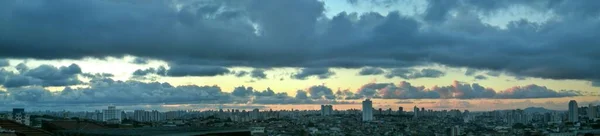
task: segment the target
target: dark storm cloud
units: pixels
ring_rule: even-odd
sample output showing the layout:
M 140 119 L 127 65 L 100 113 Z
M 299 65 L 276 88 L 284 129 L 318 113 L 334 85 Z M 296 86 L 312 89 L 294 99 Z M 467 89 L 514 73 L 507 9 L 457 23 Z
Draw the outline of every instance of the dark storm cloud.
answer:
M 307 79 L 307 77 L 315 76 L 319 78 L 317 79 L 326 79 L 336 74 L 328 68 L 303 68 L 297 73 L 291 76 L 292 78 L 296 79 L 303 80 Z
M 265 70 L 263 69 L 255 69 L 251 71 L 250 75 L 252 78 L 261 79 L 266 79 L 267 77 L 266 73 L 265 75 Z
M 0 67 L 5 67 L 10 65 L 9 61 L 5 59 L 0 59 Z
M 116 57 L 128 55 L 159 60 L 182 66 L 174 68 L 170 76 L 220 75 L 229 72 L 223 68 L 195 70 L 197 65 L 218 67 L 243 66 L 265 68 L 276 67 L 327 68 L 335 67 L 352 68 L 372 67 L 401 68 L 436 63 L 452 67 L 463 67 L 511 73 L 520 76 L 559 79 L 600 79 L 600 71 L 595 69 L 600 66 L 600 48 L 594 45 L 600 44 L 599 32 L 600 26 L 598 1 L 588 0 L 575 1 L 571 0 L 526 1 L 514 0 L 483 1 L 479 0 L 429 0 L 424 15 L 406 17 L 395 11 L 384 16 L 378 13 L 341 13 L 333 17 L 325 17 L 325 4 L 317 0 L 287 1 L 277 0 L 255 1 L 244 0 L 228 1 L 206 1 L 202 2 L 153 0 L 141 3 L 136 0 L 110 1 L 34 0 L 19 2 L 8 0 L 0 4 L 1 33 L 0 38 L 0 58 L 77 59 L 88 57 L 104 58 L 110 56 Z M 525 19 L 511 22 L 502 28 L 483 23 L 481 18 L 488 18 L 516 6 L 538 12 L 554 14 L 545 23 Z M 397 2 L 393 0 L 350 1 L 356 3 L 369 2 L 385 6 Z M 183 68 L 194 65 L 193 69 Z
M 445 75 L 445 73 L 441 71 L 433 69 L 423 69 L 419 71 L 420 70 L 405 68 L 394 68 L 396 69 L 392 69 L 389 73 L 385 75 L 388 78 L 399 77 L 404 79 L 408 79 L 427 78 L 434 78 L 441 77 Z
M 366 68 L 362 68 L 359 73 L 359 75 L 379 75 L 384 73 L 383 69 L 375 67 L 364 67 Z
M 66 86 L 82 84 L 83 82 L 78 79 L 77 75 L 82 73 L 81 68 L 77 64 L 73 64 L 66 66 L 57 67 L 50 65 L 41 65 L 32 69 L 28 68 L 25 64 L 21 63 L 15 67 L 19 72 L 17 73 L 8 72 L 3 70 L 2 74 L 0 74 L 1 78 L 5 80 L 2 84 L 4 87 L 9 88 L 19 87 L 26 86 L 45 86 L 43 87 L 52 86 Z

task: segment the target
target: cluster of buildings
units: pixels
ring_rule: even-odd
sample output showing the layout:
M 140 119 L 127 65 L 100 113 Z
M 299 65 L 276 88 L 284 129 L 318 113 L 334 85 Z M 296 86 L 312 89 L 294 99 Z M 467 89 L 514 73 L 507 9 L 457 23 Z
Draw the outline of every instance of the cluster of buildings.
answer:
M 160 127 L 160 129 L 178 129 L 182 127 L 198 128 L 244 128 L 256 135 L 361 135 L 445 135 L 449 136 L 466 135 L 526 135 L 530 134 L 551 135 L 564 135 L 568 136 L 586 133 L 600 133 L 599 106 L 589 105 L 585 107 L 579 107 L 576 101 L 570 101 L 568 111 L 541 110 L 533 108 L 489 111 L 483 112 L 473 112 L 466 110 L 434 110 L 415 106 L 412 111 L 405 111 L 401 106 L 396 110 L 390 109 L 375 109 L 371 100 L 367 99 L 362 102 L 362 109 L 336 110 L 333 105 L 321 105 L 320 110 L 281 110 L 277 111 L 256 109 L 249 110 L 231 109 L 224 109 L 204 111 L 174 111 L 162 112 L 155 110 L 143 110 L 125 111 L 118 109 L 114 106 L 110 106 L 106 109 L 93 112 L 31 112 L 25 113 L 24 109 L 17 108 L 10 112 L 0 114 L 0 118 L 11 120 L 29 126 L 40 127 L 31 122 L 40 122 L 39 115 L 49 116 L 59 120 L 86 120 L 101 124 L 110 125 L 118 127 Z M 136 129 L 126 133 L 133 133 L 141 130 Z M 42 122 L 50 120 L 42 119 Z M 66 130 L 60 133 L 68 133 Z M 37 116 L 31 119 L 30 116 Z

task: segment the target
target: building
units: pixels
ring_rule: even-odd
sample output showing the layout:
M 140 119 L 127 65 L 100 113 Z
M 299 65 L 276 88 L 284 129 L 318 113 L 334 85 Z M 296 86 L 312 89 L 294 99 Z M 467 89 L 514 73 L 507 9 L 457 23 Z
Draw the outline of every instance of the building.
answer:
M 365 121 L 372 121 L 373 119 L 373 112 L 372 101 L 369 99 L 367 99 L 362 102 L 362 120 Z
M 14 108 L 12 112 L 8 115 L 8 119 L 11 120 L 15 121 L 15 122 L 23 124 L 29 126 L 30 124 L 30 120 L 29 115 L 26 114 L 24 109 L 22 108 Z
M 457 136 L 461 135 L 461 130 L 459 126 L 457 125 L 456 125 L 452 127 L 446 127 L 445 133 L 447 133 L 444 135 L 449 136 Z
M 255 108 L 251 113 L 250 111 L 250 118 L 254 120 L 260 119 L 260 113 L 259 109 Z
M 587 115 L 589 119 L 590 120 L 591 120 L 595 119 L 597 115 L 597 110 L 595 105 L 594 107 L 594 105 L 590 103 L 588 107 Z
M 321 115 L 324 116 L 328 116 L 333 114 L 333 110 L 332 105 L 321 105 Z
M 398 112 L 399 115 L 402 115 L 404 111 L 403 112 L 403 107 L 399 107 Z
M 570 100 L 569 102 L 568 117 L 568 121 L 571 122 L 578 122 L 578 106 L 576 101 L 574 100 Z
M 416 118 L 419 117 L 419 108 L 416 106 L 415 105 L 413 110 L 414 116 L 412 117 Z
M 104 121 L 109 124 L 120 124 L 122 120 L 121 117 L 121 110 L 116 109 L 116 107 L 114 106 L 108 106 L 108 109 L 103 110 L 103 121 Z

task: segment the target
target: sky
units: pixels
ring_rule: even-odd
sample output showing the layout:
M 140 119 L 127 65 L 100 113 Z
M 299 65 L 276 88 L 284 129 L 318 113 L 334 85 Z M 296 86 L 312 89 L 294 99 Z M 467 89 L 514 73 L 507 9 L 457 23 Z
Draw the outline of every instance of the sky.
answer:
M 337 109 L 360 108 L 360 101 L 368 98 L 373 99 L 375 108 L 422 107 L 434 109 L 466 109 L 479 111 L 533 107 L 543 107 L 565 111 L 569 100 L 577 100 L 580 106 L 600 103 L 600 57 L 599 52 L 600 2 L 592 0 L 545 0 L 531 1 L 509 0 L 488 1 L 472 0 L 296 0 L 292 1 L 270 0 L 109 0 L 87 1 L 59 0 L 2 0 L 0 6 L 0 109 L 7 110 L 14 107 L 27 107 L 36 110 L 60 110 L 72 108 L 86 110 L 111 104 L 128 109 L 213 109 L 225 106 L 231 108 L 319 109 L 319 104 L 334 104 Z

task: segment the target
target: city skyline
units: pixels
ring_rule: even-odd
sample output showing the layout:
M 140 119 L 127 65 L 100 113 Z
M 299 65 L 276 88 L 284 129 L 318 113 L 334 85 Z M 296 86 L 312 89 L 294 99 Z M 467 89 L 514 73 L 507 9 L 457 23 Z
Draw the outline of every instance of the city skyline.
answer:
M 539 107 L 555 110 L 566 110 L 570 100 L 577 100 L 579 105 L 600 105 L 600 58 L 595 54 L 600 51 L 597 30 L 600 20 L 593 17 L 600 14 L 592 5 L 582 1 L 539 2 L 488 1 L 484 2 L 452 1 L 447 2 L 412 0 L 267 1 L 261 2 L 243 0 L 222 2 L 218 1 L 155 1 L 146 3 L 105 1 L 86 2 L 68 1 L 49 2 L 42 0 L 24 1 L 6 0 L 0 2 L 0 105 L 0 109 L 25 108 L 37 110 L 61 110 L 69 108 L 84 111 L 113 104 L 128 110 L 143 109 L 217 109 L 221 106 L 249 109 L 289 109 L 293 108 L 318 110 L 320 105 L 333 105 L 335 109 L 360 109 L 362 99 L 371 99 L 373 107 L 385 109 L 403 107 L 409 111 L 415 106 L 431 109 L 460 109 L 474 111 L 485 111 Z

